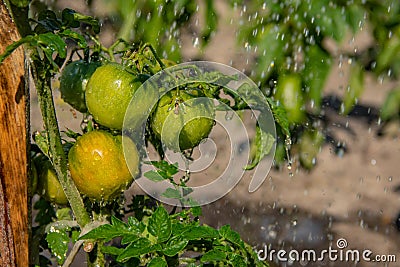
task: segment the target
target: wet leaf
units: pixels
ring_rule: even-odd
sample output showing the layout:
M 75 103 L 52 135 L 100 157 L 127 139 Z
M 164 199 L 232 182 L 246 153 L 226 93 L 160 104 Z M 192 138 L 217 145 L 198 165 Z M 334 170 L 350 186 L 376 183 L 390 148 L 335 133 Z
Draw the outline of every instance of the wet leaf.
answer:
M 177 254 L 183 250 L 185 248 L 189 241 L 185 238 L 182 236 L 178 236 L 170 239 L 166 244 L 163 250 L 163 253 L 168 256 L 171 257 L 175 256 Z
M 166 267 L 168 266 L 166 260 L 162 257 L 155 257 L 153 258 L 152 258 L 150 262 L 147 265 L 147 267 Z
M 68 233 L 64 230 L 66 229 L 60 230 L 59 231 L 58 229 L 51 232 L 47 233 L 46 238 L 46 240 L 50 249 L 52 253 L 57 259 L 58 264 L 62 264 L 65 260 L 67 251 L 68 251 L 68 247 L 70 240 Z
M 218 231 L 215 229 L 211 227 L 203 225 L 199 226 L 197 226 L 191 227 L 181 235 L 188 240 L 195 240 L 203 238 L 204 239 L 209 239 L 218 238 L 219 236 Z
M 245 249 L 245 245 L 239 234 L 236 231 L 232 230 L 230 226 L 228 225 L 223 225 L 219 230 L 219 232 L 220 236 L 229 241 L 235 245 L 241 248 L 241 249 Z
M 122 237 L 126 240 L 130 240 L 130 241 L 138 239 L 138 235 L 142 233 L 143 229 L 139 225 L 135 225 L 131 224 L 128 225 L 114 216 L 112 216 L 111 220 L 111 224 L 105 224 L 98 227 L 90 231 L 84 235 L 80 237 L 80 240 L 91 239 L 99 239 L 104 240 L 106 243 L 116 237 Z
M 202 35 L 202 41 L 203 39 L 202 45 L 203 47 L 209 42 L 213 32 L 216 30 L 218 21 L 218 16 L 214 7 L 214 1 L 212 0 L 206 0 L 205 3 L 205 27 L 203 28 Z
M 350 5 L 346 8 L 347 21 L 352 30 L 353 33 L 357 33 L 365 23 L 365 14 L 366 10 L 364 10 L 362 6 L 354 4 Z
M 285 56 L 284 49 L 285 43 L 287 43 L 287 28 L 282 25 L 278 25 L 268 24 L 263 32 L 259 37 L 255 44 L 261 52 L 263 50 L 263 54 L 258 59 L 256 68 L 256 72 L 259 77 L 263 79 L 267 79 L 275 69 L 280 67 L 284 60 Z
M 229 263 L 234 267 L 238 267 L 247 266 L 246 262 L 244 257 L 240 255 L 232 253 L 230 253 L 229 256 Z
M 144 174 L 145 177 L 154 182 L 159 182 L 169 178 L 165 178 L 162 176 L 156 171 L 152 171 L 154 170 L 150 171 L 149 171 L 145 173 Z
M 245 170 L 250 170 L 257 166 L 257 165 L 265 156 L 269 154 L 274 145 L 276 140 L 275 140 L 274 136 L 269 133 L 264 132 L 257 124 L 256 131 L 256 135 L 251 148 L 253 151 L 253 157 L 250 165 L 245 166 Z
M 280 126 L 282 131 L 285 136 L 290 137 L 289 122 L 285 109 L 274 101 L 270 98 L 267 98 L 267 100 L 270 106 L 276 123 Z
M 158 242 L 163 242 L 167 240 L 170 236 L 172 231 L 171 226 L 171 221 L 167 211 L 162 207 L 161 206 L 157 208 L 157 209 L 152 215 L 149 220 L 149 223 L 147 228 L 150 234 L 151 234 L 156 237 L 157 237 Z
M 322 100 L 322 95 L 325 83 L 330 71 L 332 63 L 332 59 L 328 53 L 320 47 L 316 45 L 308 47 L 305 52 L 305 64 L 304 68 L 303 73 L 304 80 L 308 90 L 309 90 L 307 95 L 309 99 L 313 102 L 313 108 L 318 111 L 320 108 Z
M 162 193 L 162 196 L 166 198 L 177 199 L 181 199 L 182 197 L 182 196 L 179 190 L 178 189 L 168 188 Z
M 45 133 L 46 132 L 37 132 L 36 134 L 35 132 L 34 139 L 36 144 L 42 152 L 42 153 L 48 157 L 49 155 L 49 146 L 47 137 Z
M 212 249 L 204 254 L 201 258 L 201 262 L 205 263 L 210 262 L 225 262 L 227 257 L 227 253 L 218 249 Z
M 87 47 L 87 43 L 84 37 L 80 34 L 69 29 L 67 29 L 63 31 L 58 33 L 61 36 L 65 38 L 69 38 L 73 40 L 77 43 L 80 48 L 85 48 Z
M 98 34 L 100 31 L 100 25 L 98 21 L 94 18 L 90 16 L 85 15 L 78 13 L 71 9 L 67 8 L 62 11 L 62 20 L 64 24 L 65 25 L 69 27 L 76 28 L 80 26 L 80 23 L 84 23 L 90 25 L 95 33 Z
M 124 262 L 131 258 L 139 256 L 145 254 L 149 253 L 154 252 L 161 249 L 161 247 L 159 244 L 153 245 L 152 244 L 150 240 L 146 238 L 141 238 L 128 245 L 121 254 L 117 257 L 117 261 Z
M 124 249 L 115 247 L 113 246 L 102 246 L 101 248 L 101 252 L 106 254 L 118 256 L 119 255 L 124 251 Z

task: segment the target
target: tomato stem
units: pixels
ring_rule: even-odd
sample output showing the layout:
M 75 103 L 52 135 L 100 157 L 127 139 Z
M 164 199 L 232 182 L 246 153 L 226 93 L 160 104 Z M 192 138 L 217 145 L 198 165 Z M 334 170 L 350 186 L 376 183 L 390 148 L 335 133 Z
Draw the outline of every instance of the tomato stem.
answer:
M 158 55 L 153 46 L 149 43 L 145 43 L 142 48 L 141 51 L 142 53 L 145 48 L 149 48 L 151 51 L 154 57 L 160 66 L 163 70 L 165 69 L 165 65 L 164 64 Z
M 31 68 L 37 91 L 42 115 L 44 122 L 48 140 L 49 150 L 49 157 L 57 174 L 58 179 L 70 204 L 77 221 L 82 229 L 86 224 L 90 222 L 90 218 L 84 206 L 84 204 L 79 192 L 70 176 L 69 176 L 67 168 L 67 160 L 63 148 L 54 105 L 51 86 L 51 74 L 47 64 L 32 62 Z

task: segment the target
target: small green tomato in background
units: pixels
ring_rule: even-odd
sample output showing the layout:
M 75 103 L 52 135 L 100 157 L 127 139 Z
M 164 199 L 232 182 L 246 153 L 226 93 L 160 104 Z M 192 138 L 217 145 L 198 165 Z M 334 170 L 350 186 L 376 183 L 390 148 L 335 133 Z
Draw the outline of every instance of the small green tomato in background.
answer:
M 188 91 L 182 90 L 171 90 L 160 99 L 157 107 L 151 119 L 151 125 L 152 129 L 158 138 L 169 148 L 177 152 L 193 148 L 199 144 L 204 138 L 208 137 L 214 124 L 214 118 L 215 116 L 213 104 L 210 99 L 203 97 L 202 93 L 198 90 L 192 90 Z
M 316 164 L 317 157 L 325 140 L 324 135 L 319 131 L 315 129 L 310 130 L 306 130 L 302 135 L 299 140 L 298 144 L 299 148 L 299 157 L 301 165 L 306 169 L 311 170 Z
M 305 117 L 304 105 L 304 101 L 302 89 L 302 82 L 301 77 L 297 74 L 287 74 L 279 77 L 276 89 L 275 98 L 282 104 L 286 111 L 288 119 L 290 123 L 300 123 L 304 121 Z
M 96 70 L 88 81 L 86 92 L 86 100 L 87 108 L 97 122 L 102 125 L 114 129 L 122 129 L 125 114 L 132 97 L 137 89 L 141 86 L 142 83 L 138 77 L 126 71 L 122 65 L 115 63 L 110 63 L 97 68 Z
M 104 131 L 96 130 L 87 133 L 78 138 L 77 141 L 70 150 L 68 155 L 69 165 L 71 176 L 80 192 L 93 200 L 102 201 L 107 201 L 112 200 L 130 185 L 134 178 L 138 174 L 139 156 L 134 142 L 127 143 L 125 140 L 123 145 L 128 146 L 129 156 L 127 159 L 132 172 L 131 174 L 124 157 L 122 145 L 122 140 L 121 136 L 114 136 L 109 133 Z
M 61 74 L 60 81 L 60 86 L 61 96 L 64 101 L 69 104 L 74 108 L 82 113 L 87 112 L 85 97 L 85 93 L 87 84 L 90 77 L 101 64 L 100 62 L 87 62 L 83 60 L 79 60 L 71 63 L 67 65 L 64 69 Z
M 58 180 L 56 173 L 50 161 L 46 160 L 41 162 L 41 166 L 39 166 L 40 171 L 38 179 L 37 192 L 42 196 L 48 201 L 61 205 L 65 205 L 68 204 L 68 200 L 63 190 L 61 185 Z

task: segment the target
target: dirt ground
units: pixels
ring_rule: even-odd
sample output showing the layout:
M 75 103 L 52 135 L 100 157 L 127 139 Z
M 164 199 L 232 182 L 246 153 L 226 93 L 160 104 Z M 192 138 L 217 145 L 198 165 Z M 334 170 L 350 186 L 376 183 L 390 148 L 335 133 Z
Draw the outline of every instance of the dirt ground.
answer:
M 289 170 L 285 168 L 271 170 L 266 181 L 256 192 L 250 194 L 247 190 L 250 179 L 244 179 L 223 199 L 204 207 L 204 222 L 216 226 L 229 224 L 257 249 L 263 249 L 264 245 L 269 245 L 275 249 L 326 249 L 330 246 L 337 249 L 337 240 L 343 237 L 347 242 L 347 249 L 370 250 L 376 255 L 395 255 L 400 262 L 400 233 L 396 227 L 395 222 L 400 210 L 400 171 L 398 170 L 400 161 L 400 125 L 394 122 L 383 126 L 375 119 L 368 121 L 368 116 L 360 117 L 340 117 L 330 109 L 326 109 L 329 120 L 329 132 L 336 140 L 346 144 L 346 150 L 341 156 L 334 152 L 336 144 L 325 144 L 317 159 L 317 164 L 313 170 L 308 172 L 300 168 L 294 168 L 293 176 L 289 175 Z M 199 58 L 231 65 L 240 70 L 246 69 L 248 60 L 252 57 L 239 51 L 235 45 L 235 31 L 230 21 L 231 12 L 226 12 L 225 4 L 217 1 L 217 6 L 220 17 L 220 30 L 202 55 L 192 45 L 194 35 L 188 31 L 182 40 L 184 57 L 186 61 Z M 366 76 L 365 92 L 358 103 L 374 108 L 382 104 L 387 92 L 394 85 L 389 81 L 378 82 L 374 77 Z M 336 64 L 327 82 L 325 91 L 327 95 L 341 96 L 347 80 L 347 71 L 346 64 Z M 62 102 L 56 92 L 56 100 L 60 122 L 73 129 L 79 129 L 80 114 L 71 113 L 69 106 Z M 368 34 L 365 30 L 353 41 L 344 43 L 341 48 L 331 47 L 340 54 L 340 49 L 348 49 L 359 48 L 369 41 Z M 354 266 L 354 263 L 337 261 L 311 264 L 301 263 L 279 263 L 278 266 Z M 33 104 L 31 113 L 32 131 L 42 128 L 38 107 Z M 367 263 L 362 261 L 356 266 L 386 266 L 378 262 Z M 391 263 L 387 266 L 400 266 L 399 263 Z M 32 100 L 37 99 L 32 94 Z M 383 131 L 383 136 L 377 134 Z

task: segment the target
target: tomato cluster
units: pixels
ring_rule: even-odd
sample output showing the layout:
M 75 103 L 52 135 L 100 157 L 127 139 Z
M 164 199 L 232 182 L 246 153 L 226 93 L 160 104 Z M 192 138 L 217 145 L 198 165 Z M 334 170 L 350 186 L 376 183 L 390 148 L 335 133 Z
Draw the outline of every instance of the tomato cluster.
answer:
M 83 134 L 77 134 L 74 139 L 72 147 L 67 151 L 69 172 L 76 186 L 82 195 L 93 201 L 111 201 L 117 197 L 128 187 L 139 172 L 139 152 L 135 145 L 130 138 L 122 138 L 122 130 L 126 111 L 133 96 L 147 78 L 166 67 L 177 64 L 167 59 L 159 59 L 156 55 L 150 60 L 150 54 L 146 49 L 142 56 L 146 61 L 139 61 L 140 57 L 123 58 L 122 63 L 103 61 L 76 60 L 66 65 L 60 76 L 60 88 L 62 99 L 78 111 L 84 114 L 84 119 L 90 123 L 83 130 Z M 148 119 L 148 125 L 146 129 L 154 137 L 151 142 L 155 140 L 164 146 L 177 152 L 194 148 L 200 141 L 208 136 L 214 124 L 214 111 L 212 103 L 204 95 L 200 89 L 188 89 L 183 87 L 172 90 L 161 96 Z M 50 201 L 59 204 L 67 204 L 67 199 L 64 194 L 51 163 L 48 161 L 39 172 L 38 192 Z M 124 155 L 124 150 L 129 152 L 128 160 Z

